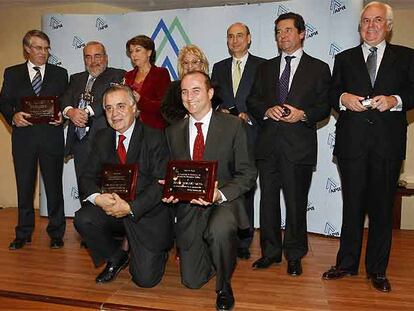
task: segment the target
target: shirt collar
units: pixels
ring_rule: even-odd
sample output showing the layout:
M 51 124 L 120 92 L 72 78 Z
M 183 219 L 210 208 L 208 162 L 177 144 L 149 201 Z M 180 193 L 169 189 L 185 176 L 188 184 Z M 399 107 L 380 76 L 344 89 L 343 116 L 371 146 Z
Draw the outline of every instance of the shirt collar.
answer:
M 123 133 L 122 134 L 123 135 L 125 136 L 128 141 L 131 138 L 133 130 L 135 126 L 136 120 L 134 120 L 131 126 Z M 117 132 L 116 133 L 118 138 L 120 134 L 121 135 L 121 133 Z
M 239 58 L 233 57 L 232 59 L 232 63 L 235 64 L 236 64 L 237 60 L 240 60 L 242 65 L 246 64 L 249 54 L 248 51 L 243 57 Z
M 384 40 L 382 41 L 377 45 L 376 46 L 378 50 L 384 50 L 386 46 L 386 41 Z M 372 46 L 365 42 L 364 41 L 363 46 L 364 48 L 369 51 L 369 50 Z
M 211 107 L 209 111 L 201 120 L 197 120 L 190 115 L 189 117 L 190 125 L 191 126 L 193 127 L 196 122 L 200 122 L 203 123 L 203 127 L 209 124 L 212 114 L 212 109 Z
M 29 60 L 28 59 L 27 64 L 28 68 L 32 70 L 35 70 L 32 68 L 37 67 L 39 67 L 41 71 L 44 71 L 46 64 L 40 65 L 42 66 L 37 66 L 34 64 Z
M 302 57 L 303 53 L 303 48 L 301 48 L 297 49 L 294 53 L 290 54 L 290 55 L 282 51 L 281 57 L 284 59 L 285 59 L 285 56 L 294 56 L 296 60 L 300 59 Z

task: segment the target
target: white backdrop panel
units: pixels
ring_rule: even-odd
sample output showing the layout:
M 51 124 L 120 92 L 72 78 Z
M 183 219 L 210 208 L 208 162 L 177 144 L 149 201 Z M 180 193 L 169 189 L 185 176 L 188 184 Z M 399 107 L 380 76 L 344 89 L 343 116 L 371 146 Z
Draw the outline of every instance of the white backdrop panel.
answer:
M 248 25 L 252 35 L 251 53 L 267 58 L 272 58 L 278 54 L 274 38 L 274 21 L 280 14 L 291 11 L 302 15 L 306 23 L 306 38 L 304 48 L 307 53 L 323 60 L 332 67 L 335 54 L 360 42 L 357 30 L 359 14 L 364 0 L 295 0 L 262 4 L 143 12 L 112 15 L 66 14 L 50 14 L 42 17 L 42 29 L 50 36 L 52 44 L 51 56 L 49 61 L 67 68 L 70 74 L 84 70 L 82 55 L 82 49 L 85 43 L 92 40 L 101 41 L 106 46 L 109 57 L 109 66 L 131 70 L 132 66 L 125 52 L 125 44 L 128 39 L 139 34 L 146 34 L 155 40 L 157 52 L 157 65 L 167 67 L 173 80 L 177 77 L 176 68 L 178 50 L 189 42 L 200 46 L 207 56 L 210 63 L 210 70 L 214 63 L 229 56 L 226 44 L 226 29 L 232 23 L 240 21 Z M 334 117 L 330 117 L 318 130 L 318 162 L 313 178 L 309 195 L 308 214 L 308 231 L 336 236 L 340 234 L 342 207 L 340 181 L 336 167 L 332 159 L 332 152 L 335 141 Z M 71 216 L 79 207 L 72 160 L 65 164 L 64 175 L 65 209 L 66 215 Z M 259 226 L 259 191 L 257 191 L 255 202 L 255 225 Z M 41 205 L 41 214 L 46 215 L 44 188 L 42 186 Z

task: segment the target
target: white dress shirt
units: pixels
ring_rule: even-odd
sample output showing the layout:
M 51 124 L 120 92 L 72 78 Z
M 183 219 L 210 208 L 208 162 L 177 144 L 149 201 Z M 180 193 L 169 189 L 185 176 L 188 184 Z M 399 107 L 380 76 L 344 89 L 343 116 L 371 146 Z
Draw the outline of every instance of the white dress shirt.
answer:
M 290 55 L 284 52 L 282 52 L 281 57 L 280 67 L 279 74 L 279 80 L 286 66 L 286 62 L 285 57 L 288 56 L 294 56 L 290 63 L 291 67 L 290 71 L 289 84 L 289 89 L 290 89 L 294 75 L 297 69 L 303 54 L 303 50 L 304 49 L 300 48 Z
M 240 72 L 242 77 L 244 70 L 244 69 L 246 65 L 249 54 L 250 53 L 246 53 L 244 56 L 239 59 L 234 57 L 232 59 L 232 77 L 234 74 L 235 69 L 236 71 L 236 65 L 237 61 L 240 61 Z
M 46 64 L 40 65 L 42 66 L 37 66 L 33 64 L 29 59 L 27 62 L 27 64 L 30 80 L 31 81 L 33 81 L 33 79 L 37 72 L 34 68 L 33 70 L 34 67 L 39 67 L 40 68 L 40 72 L 42 81 L 44 80 L 45 68 Z
M 384 40 L 376 46 L 377 48 L 377 53 L 376 72 L 375 76 L 377 77 L 378 71 L 380 67 L 381 62 L 384 55 L 385 50 L 386 46 L 386 41 Z M 368 58 L 368 57 L 371 52 L 368 50 L 372 47 L 365 42 L 361 45 L 365 64 Z M 397 105 L 394 107 L 389 110 L 391 111 L 402 111 L 402 100 L 400 96 L 398 95 L 391 95 L 394 96 L 397 100 Z M 341 94 L 339 102 L 340 110 L 346 110 L 346 107 L 343 105 L 341 99 L 344 94 L 345 93 Z

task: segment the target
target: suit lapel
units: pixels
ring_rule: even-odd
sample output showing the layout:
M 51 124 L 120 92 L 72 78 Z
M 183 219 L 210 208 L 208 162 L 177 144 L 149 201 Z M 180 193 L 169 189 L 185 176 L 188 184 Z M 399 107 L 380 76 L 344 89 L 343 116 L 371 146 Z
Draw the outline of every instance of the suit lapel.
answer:
M 360 68 L 360 71 L 363 76 L 364 82 L 365 83 L 370 86 L 371 86 L 371 82 L 370 78 L 366 64 L 363 53 L 362 48 L 362 43 L 361 45 L 355 48 L 355 55 L 352 59 L 355 61 L 354 66 L 356 66 L 356 68 Z
M 213 111 L 209 125 L 207 136 L 205 140 L 205 148 L 203 158 L 203 160 L 214 160 L 218 158 L 216 154 L 217 138 L 222 137 L 223 133 L 222 132 L 222 128 L 221 124 L 217 121 L 217 117 L 215 112 Z
M 275 98 L 278 100 L 279 100 L 279 81 L 280 71 L 281 55 L 279 55 L 279 56 L 275 58 L 273 63 L 274 67 L 274 68 L 269 71 L 269 81 L 273 81 L 272 85 L 270 85 L 270 88 L 274 88 L 276 92 L 271 94 L 276 94 Z
M 26 62 L 22 65 L 21 70 L 22 68 L 22 75 L 23 79 L 22 80 L 26 85 L 27 86 L 22 88 L 24 89 L 25 88 L 32 90 L 33 96 L 35 95 L 33 89 L 32 84 L 30 78 L 27 62 Z
M 142 138 L 141 140 L 142 132 L 142 128 L 143 127 L 139 126 L 138 121 L 136 121 L 130 141 L 127 153 L 126 163 L 131 163 L 135 162 L 138 157 L 140 150 L 141 144 Z
M 185 121 L 181 123 L 181 127 L 180 132 L 181 136 L 180 143 L 181 141 L 181 146 L 179 150 L 184 150 L 184 156 L 186 160 L 191 160 L 190 148 L 189 143 L 189 119 L 188 117 L 183 120 Z
M 231 93 L 231 94 L 235 93 L 233 92 L 232 73 L 232 58 L 228 58 L 224 64 L 224 71 L 225 77 L 224 81 L 226 82 L 227 86 Z
M 47 90 L 49 83 L 50 85 L 51 73 L 51 68 L 49 64 L 47 63 L 46 63 L 44 76 L 42 80 L 42 85 L 40 93 L 40 95 L 46 94 L 48 93 Z
M 289 89 L 288 96 L 288 102 L 290 98 L 290 94 L 295 93 L 294 89 L 300 89 L 304 82 L 305 82 L 307 75 L 307 69 L 308 63 L 309 61 L 307 53 L 303 53 L 295 73 L 293 77 L 291 85 Z
M 244 92 L 244 91 L 248 89 L 246 86 L 251 78 L 252 76 L 251 70 L 252 71 L 251 57 L 249 54 L 249 57 L 247 59 L 240 82 L 235 98 L 241 96 Z
M 388 80 L 386 76 L 393 64 L 397 58 L 392 48 L 393 47 L 388 44 L 387 44 L 379 67 L 375 81 L 374 88 L 375 88 L 380 81 L 386 81 Z

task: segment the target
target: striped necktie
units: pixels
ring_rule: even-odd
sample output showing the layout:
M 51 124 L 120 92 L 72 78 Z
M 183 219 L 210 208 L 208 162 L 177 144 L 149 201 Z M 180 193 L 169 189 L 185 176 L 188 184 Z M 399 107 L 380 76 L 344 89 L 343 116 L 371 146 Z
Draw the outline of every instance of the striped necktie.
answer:
M 283 105 L 286 101 L 289 89 L 289 84 L 291 69 L 291 60 L 296 57 L 294 56 L 285 56 L 286 64 L 279 81 L 279 103 Z
M 36 71 L 36 73 L 32 81 L 32 87 L 34 92 L 36 96 L 39 96 L 42 86 L 42 79 L 40 71 L 40 67 L 36 66 L 32 68 Z

